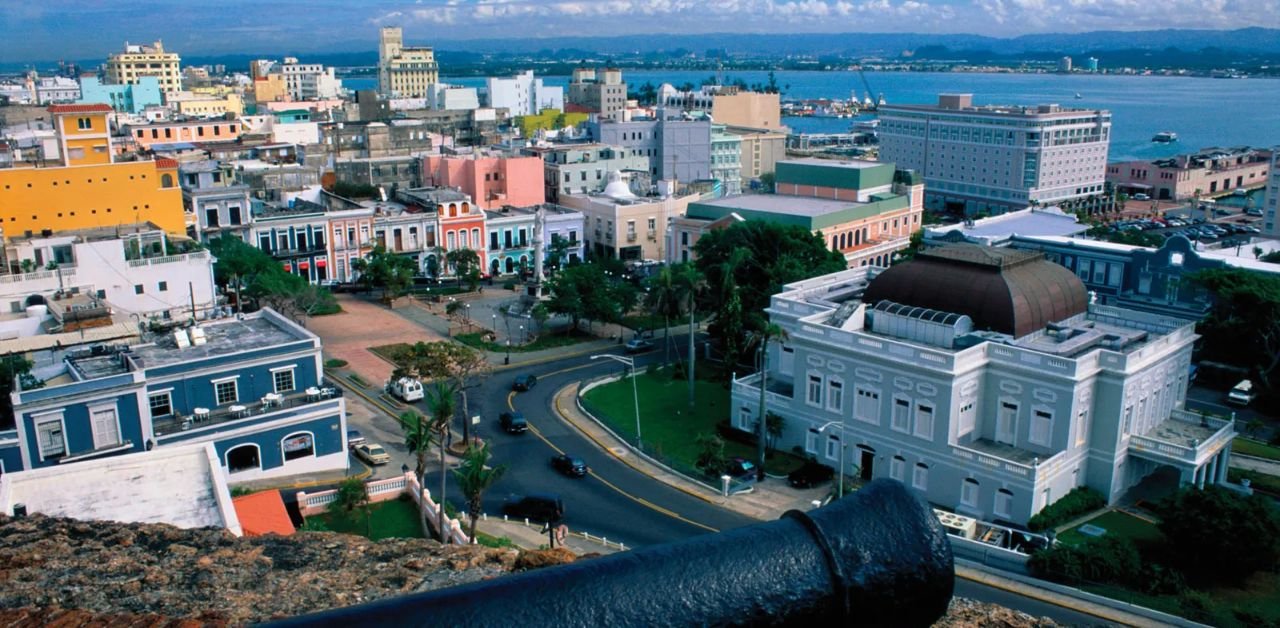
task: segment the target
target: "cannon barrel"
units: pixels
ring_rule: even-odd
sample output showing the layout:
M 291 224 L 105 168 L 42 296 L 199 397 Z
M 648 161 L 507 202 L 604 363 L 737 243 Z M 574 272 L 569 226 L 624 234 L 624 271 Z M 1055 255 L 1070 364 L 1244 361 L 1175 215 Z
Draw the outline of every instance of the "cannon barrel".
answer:
M 929 626 L 944 614 L 952 595 L 954 580 L 952 553 L 945 533 L 931 509 L 896 480 L 877 480 L 846 498 L 811 512 L 789 511 L 778 520 L 679 541 L 436 591 L 408 595 L 282 620 L 272 626 L 318 626 L 342 628 L 358 625 L 415 626 L 554 626 L 558 628 L 620 626 L 796 625 Z

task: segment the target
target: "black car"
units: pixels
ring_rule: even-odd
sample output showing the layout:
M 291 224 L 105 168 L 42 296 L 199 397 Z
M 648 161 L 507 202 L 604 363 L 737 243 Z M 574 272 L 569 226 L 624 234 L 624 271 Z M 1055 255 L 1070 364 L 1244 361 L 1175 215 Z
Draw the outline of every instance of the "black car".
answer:
M 526 420 L 520 412 L 505 412 L 500 414 L 500 423 L 503 430 L 509 433 L 514 434 L 523 433 L 529 428 Z
M 588 467 L 583 460 L 577 457 L 566 454 L 561 454 L 551 458 L 551 464 L 554 469 L 563 474 L 572 477 L 585 477 L 589 471 Z
M 788 485 L 797 488 L 810 488 L 831 480 L 834 475 L 834 469 L 829 466 L 810 460 L 801 467 L 788 475 Z
M 511 495 L 505 500 L 502 510 L 508 517 L 522 518 L 545 523 L 555 523 L 561 521 L 564 515 L 564 508 L 561 500 L 557 495 L 543 494 Z
M 513 386 L 513 390 L 518 391 L 527 391 L 532 389 L 537 383 L 537 378 L 533 375 L 520 375 L 514 381 Z
M 635 338 L 625 343 L 625 349 L 627 353 L 641 353 L 649 351 L 654 348 L 654 342 L 640 338 Z

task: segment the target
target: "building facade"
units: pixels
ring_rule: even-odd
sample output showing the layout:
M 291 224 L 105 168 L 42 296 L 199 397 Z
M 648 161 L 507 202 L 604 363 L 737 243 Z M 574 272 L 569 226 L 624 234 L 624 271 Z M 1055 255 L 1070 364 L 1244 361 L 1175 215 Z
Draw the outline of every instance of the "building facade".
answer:
M 1272 148 L 1272 153 L 1267 187 L 1263 199 L 1264 223 L 1264 232 L 1273 236 L 1280 236 L 1280 146 Z
M 596 119 L 586 125 L 593 140 L 600 143 L 620 147 L 626 154 L 648 158 L 650 175 L 657 180 L 674 180 L 686 183 L 711 177 L 711 121 L 705 118 L 692 119 L 673 110 L 659 109 L 654 119 L 635 119 L 625 122 Z
M 447 188 L 424 188 L 413 190 L 400 190 L 397 194 L 397 200 L 414 208 L 434 214 L 436 219 L 437 247 L 422 260 L 423 268 L 434 268 L 439 275 L 452 276 L 456 270 L 444 259 L 450 252 L 466 249 L 476 252 L 480 266 L 479 270 L 484 274 L 490 268 L 488 260 L 489 256 L 485 243 L 487 230 L 485 212 L 473 203 L 466 194 Z
M 347 469 L 345 405 L 338 389 L 323 385 L 320 340 L 269 309 L 241 317 L 214 321 L 168 333 L 146 343 L 62 352 L 44 387 L 13 392 L 18 441 L 0 451 L 7 472 L 50 467 L 85 460 L 189 444 L 212 443 L 230 483 Z
M 250 243 L 249 230 L 252 220 L 251 187 L 237 181 L 232 167 L 229 163 L 207 160 L 182 164 L 179 168 L 179 178 L 189 230 L 196 239 L 204 243 L 227 234 Z
M 147 107 L 158 107 L 162 103 L 159 79 L 154 76 L 143 76 L 134 84 L 103 84 L 96 76 L 88 76 L 80 78 L 81 94 L 78 102 L 88 104 L 109 104 L 117 113 L 141 114 Z
M 1076 487 L 1089 486 L 1114 504 L 1139 481 L 1157 472 L 1200 486 L 1225 481 L 1233 423 L 1184 411 L 1191 348 L 1196 339 L 1193 321 L 1092 304 L 1077 276 L 1031 252 L 958 245 L 923 251 L 913 261 L 885 270 L 875 267 L 853 269 L 792 284 L 773 297 L 767 314 L 788 332 L 787 340 L 769 351 L 765 408 L 787 420 L 779 447 L 797 446 L 826 463 L 865 480 L 886 477 L 903 482 L 933 504 L 969 517 L 1020 524 Z M 734 381 L 732 425 L 748 432 L 761 411 L 759 374 Z
M 158 41 L 150 45 L 143 44 L 133 45 L 126 43 L 124 51 L 111 54 L 108 58 L 105 68 L 107 82 L 113 84 L 136 84 L 145 76 L 155 76 L 163 93 L 182 91 L 182 74 L 179 54 L 165 51 L 162 43 Z
M 691 111 L 707 112 L 716 123 L 732 126 L 786 132 L 786 128 L 781 125 L 780 94 L 746 91 L 733 86 L 704 85 L 696 91 L 688 92 L 680 91 L 665 82 L 658 90 L 658 100 L 661 105 Z
M 379 80 L 379 92 L 385 96 L 395 98 L 420 98 L 427 94 L 430 86 L 439 82 L 438 67 L 434 57 L 434 50 L 429 47 L 404 47 L 402 29 L 398 27 L 383 27 L 380 31 L 378 76 Z
M 508 110 L 510 116 L 535 115 L 545 109 L 563 110 L 564 106 L 564 91 L 562 87 L 545 85 L 542 78 L 535 78 L 532 69 L 522 73 L 509 77 L 490 77 L 486 79 L 486 92 L 487 106 L 493 108 L 503 108 Z
M 489 271 L 490 276 L 517 274 L 532 271 L 535 253 L 533 240 L 536 228 L 536 207 L 506 207 L 498 210 L 486 211 L 486 227 L 487 235 L 485 243 L 488 255 Z
M 201 143 L 234 142 L 239 138 L 245 127 L 239 120 L 210 119 L 206 120 L 187 120 L 167 122 L 157 122 L 146 124 L 124 124 L 124 133 L 141 147 L 149 149 L 156 145 L 197 142 Z
M 619 147 L 600 144 L 567 144 L 526 148 L 525 152 L 538 156 L 542 159 L 545 197 L 548 202 L 557 202 L 563 195 L 570 194 L 586 195 L 602 192 L 608 184 L 607 172 L 643 173 L 648 180 L 649 160 L 647 156 L 634 155 Z
M 1055 105 L 1040 105 L 1035 107 L 973 106 L 971 94 L 942 94 L 937 105 L 883 105 L 879 110 L 880 159 L 923 174 L 926 184 L 926 208 L 955 214 L 1000 213 L 1037 204 L 1052 204 L 1103 193 L 1112 114 L 1105 110 L 1068 109 Z
M 636 195 L 621 174 L 615 171 L 608 173 L 609 183 L 600 194 L 568 194 L 560 197 L 560 205 L 582 212 L 584 245 L 587 254 L 594 257 L 625 260 L 661 260 L 666 258 L 668 228 L 672 221 L 685 214 L 690 204 L 700 199 L 698 194 L 659 196 Z
M 713 125 L 711 140 L 711 177 L 719 182 L 719 196 L 735 195 L 741 193 L 742 189 L 741 168 L 741 156 L 742 140 L 741 136 L 727 132 L 723 125 Z
M 592 68 L 576 68 L 572 73 L 568 96 L 568 103 L 576 106 L 577 110 L 598 114 L 601 119 L 621 120 L 626 107 L 627 95 L 627 85 L 623 80 L 621 70 L 616 68 L 606 68 L 598 72 Z
M 422 158 L 423 184 L 428 187 L 451 187 L 459 190 L 470 197 L 480 209 L 495 210 L 506 206 L 525 207 L 540 205 L 546 200 L 543 182 L 543 164 L 540 158 L 534 157 L 471 153 L 456 155 L 429 155 Z
M 334 68 L 326 67 L 321 64 L 300 64 L 296 58 L 286 58 L 278 67 L 283 77 L 287 94 L 295 101 L 325 100 L 339 98 L 342 92 L 341 81 L 336 78 Z
M 759 181 L 762 175 L 774 173 L 778 161 L 786 160 L 786 142 L 787 136 L 785 132 L 729 126 L 727 132 L 740 136 L 740 178 L 745 181 Z
M 1206 148 L 1195 154 L 1180 155 L 1173 158 L 1150 161 L 1117 162 L 1108 164 L 1106 179 L 1116 190 L 1131 195 L 1143 193 L 1156 200 L 1190 200 L 1198 194 L 1202 197 L 1218 196 L 1231 193 L 1238 189 L 1247 190 L 1265 186 L 1272 158 L 1271 151 L 1245 147 L 1230 148 Z

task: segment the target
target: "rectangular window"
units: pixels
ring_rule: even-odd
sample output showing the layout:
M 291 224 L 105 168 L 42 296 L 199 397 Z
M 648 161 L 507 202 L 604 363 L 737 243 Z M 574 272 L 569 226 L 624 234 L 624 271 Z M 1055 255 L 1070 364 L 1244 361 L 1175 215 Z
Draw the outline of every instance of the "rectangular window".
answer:
M 879 416 L 879 395 L 877 391 L 867 389 L 859 387 L 856 391 L 854 414 L 856 419 L 871 423 L 878 424 Z
M 894 431 L 909 432 L 909 425 L 910 401 L 902 398 L 896 398 L 894 401 L 893 413 L 891 427 Z
M 238 392 L 237 381 L 235 379 L 215 383 L 215 395 L 216 405 L 224 405 L 233 403 L 238 400 Z
M 144 286 L 141 284 L 137 284 L 134 286 L 135 290 L 135 294 L 139 295 L 144 294 Z
M 808 379 L 807 398 L 807 402 L 812 405 L 821 405 L 822 401 L 822 378 L 817 375 L 809 375 Z
M 1088 408 L 1079 412 L 1076 430 L 1076 446 L 1083 446 L 1087 441 L 1090 427 L 1089 422 L 1090 414 Z
M 749 431 L 751 430 L 753 412 L 752 414 L 751 408 L 746 406 L 742 406 L 737 416 L 737 423 L 735 427 L 742 430 Z
M 900 456 L 895 456 L 891 459 L 890 466 L 890 477 L 895 480 L 902 482 L 905 476 L 905 459 Z
M 970 478 L 964 480 L 962 484 L 961 501 L 962 505 L 973 508 L 976 508 L 978 504 L 979 485 L 976 480 Z
M 915 436 L 928 439 L 932 438 L 933 426 L 933 408 L 931 405 L 917 404 L 916 411 L 914 434 Z
M 171 394 L 169 391 L 149 394 L 149 402 L 150 412 L 152 417 L 161 417 L 171 415 L 173 412 Z
M 811 428 L 806 432 L 805 450 L 807 454 L 816 455 L 818 451 L 819 430 Z
M 1047 411 L 1038 409 L 1033 411 L 1033 416 L 1029 440 L 1034 444 L 1045 446 L 1049 446 L 1051 441 L 1052 421 L 1052 414 Z
M 1126 406 L 1123 414 L 1122 435 L 1129 435 L 1132 423 L 1133 415 L 1133 406 Z
M 994 514 L 998 517 L 1007 519 L 1011 517 L 1012 501 L 1013 497 L 1011 492 L 1006 489 L 1001 489 L 996 492 L 994 507 Z
M 827 409 L 838 412 L 842 411 L 843 395 L 843 386 L 841 381 L 833 379 L 828 382 Z
M 91 118 L 83 117 L 77 119 L 78 130 L 92 130 L 92 122 Z
M 95 449 L 121 444 L 120 430 L 115 407 L 91 409 L 91 425 L 93 433 L 93 440 Z
M 959 414 L 959 426 L 958 435 L 962 436 L 972 432 L 976 425 L 976 414 L 974 402 L 970 401 L 961 406 Z
M 912 484 L 913 488 L 920 490 L 927 490 L 928 480 L 928 466 L 923 463 L 917 463 L 913 472 Z
M 287 369 L 275 370 L 272 373 L 274 392 L 281 393 L 295 390 L 294 371 L 291 367 Z
M 65 436 L 63 430 L 61 416 L 55 419 L 36 423 L 36 428 L 39 452 L 42 459 L 60 457 L 66 454 Z
M 163 292 L 167 291 L 167 282 L 165 281 L 160 281 L 158 284 L 158 291 Z
M 841 442 L 840 444 L 840 438 L 835 435 L 830 435 L 827 441 L 825 455 L 828 460 L 837 461 L 839 460 Z

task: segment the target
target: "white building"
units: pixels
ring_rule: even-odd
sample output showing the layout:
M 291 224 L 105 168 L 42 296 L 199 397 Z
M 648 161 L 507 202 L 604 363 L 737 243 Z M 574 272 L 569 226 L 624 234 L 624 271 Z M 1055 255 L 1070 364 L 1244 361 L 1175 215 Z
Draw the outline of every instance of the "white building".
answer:
M 1193 321 L 1093 304 L 1077 276 L 1035 252 L 962 244 L 921 251 L 915 260 L 888 268 L 862 267 L 790 284 L 772 298 L 767 314 L 788 333 L 785 341 L 769 349 L 766 409 L 786 419 L 780 450 L 798 446 L 833 467 L 843 458 L 846 473 L 866 479 L 888 477 L 907 483 L 934 504 L 974 518 L 1021 523 L 1074 488 L 1090 486 L 1113 503 L 1138 482 L 1158 471 L 1161 480 L 1202 485 L 1225 481 L 1233 423 L 1184 411 L 1191 348 L 1197 337 Z M 734 381 L 731 423 L 739 429 L 751 430 L 759 415 L 760 377 L 755 375 Z
M 1008 106 L 973 106 L 971 94 L 940 95 L 938 105 L 883 105 L 879 110 L 880 159 L 924 174 L 926 185 L 926 209 L 960 214 L 1001 213 L 1035 204 L 1052 204 L 1103 193 L 1111 126 L 1111 112 L 1103 110 L 1070 109 L 1051 104 L 1032 107 Z
M 480 107 L 478 92 L 475 88 L 436 83 L 428 86 L 425 98 L 425 108 L 433 110 L 474 110 Z
M 533 71 L 529 70 L 511 77 L 490 77 L 486 79 L 486 90 L 488 106 L 494 108 L 507 108 L 510 116 L 535 115 L 544 109 L 564 109 L 564 91 L 562 87 L 546 86 L 541 78 L 535 78 Z
M 296 58 L 287 57 L 279 67 L 284 79 L 286 89 L 291 99 L 301 101 L 339 99 L 342 90 L 341 81 L 335 77 L 334 68 L 326 67 L 321 64 L 300 64 Z

